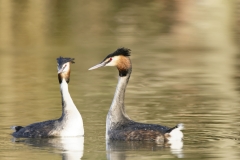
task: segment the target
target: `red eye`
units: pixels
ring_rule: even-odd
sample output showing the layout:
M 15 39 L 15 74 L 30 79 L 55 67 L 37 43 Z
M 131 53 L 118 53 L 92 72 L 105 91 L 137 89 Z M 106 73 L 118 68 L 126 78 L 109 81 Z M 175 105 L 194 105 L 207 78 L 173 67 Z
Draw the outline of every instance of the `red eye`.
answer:
M 110 56 L 109 61 L 112 61 L 112 58 Z

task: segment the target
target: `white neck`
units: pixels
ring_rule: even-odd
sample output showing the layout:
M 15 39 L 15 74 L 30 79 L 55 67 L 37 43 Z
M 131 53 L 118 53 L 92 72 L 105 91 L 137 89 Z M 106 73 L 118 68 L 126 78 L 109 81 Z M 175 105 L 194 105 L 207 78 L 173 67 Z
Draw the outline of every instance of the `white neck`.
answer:
M 68 85 L 64 78 L 61 84 L 60 83 L 60 87 L 62 98 L 62 115 L 60 119 L 59 119 L 64 127 L 63 137 L 64 136 L 73 136 L 82 135 L 84 134 L 83 123 L 82 118 L 71 97 L 68 90 Z
M 62 101 L 63 113 L 69 110 L 75 110 L 77 109 L 71 97 L 68 89 L 68 85 L 66 81 L 64 80 L 66 79 L 63 79 L 61 85 L 60 83 L 60 88 L 62 97 Z

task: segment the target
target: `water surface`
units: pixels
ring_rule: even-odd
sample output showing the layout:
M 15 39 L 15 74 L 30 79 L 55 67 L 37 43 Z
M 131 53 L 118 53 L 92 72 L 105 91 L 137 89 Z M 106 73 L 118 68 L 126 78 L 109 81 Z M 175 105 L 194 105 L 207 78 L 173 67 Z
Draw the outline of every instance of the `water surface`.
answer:
M 126 1 L 45 1 L 40 0 L 19 2 L 10 0 L 0 2 L 0 63 L 2 67 L 0 77 L 0 116 L 1 120 L 0 129 L 0 159 L 114 159 L 120 160 L 131 159 L 173 159 L 177 158 L 200 159 L 239 159 L 240 118 L 239 114 L 240 76 L 239 28 L 237 12 L 239 12 L 238 1 L 231 2 L 189 1 L 140 1 L 136 2 Z M 105 142 L 105 124 L 106 116 L 112 100 L 117 82 L 118 74 L 116 68 L 107 67 L 92 71 L 88 71 L 89 68 L 98 63 L 110 53 L 122 46 L 130 48 L 132 52 L 131 58 L 133 65 L 133 72 L 126 93 L 126 113 L 135 121 L 173 126 L 181 122 L 185 124 L 183 147 L 179 149 L 166 145 L 161 145 L 150 142 Z M 85 138 L 43 139 L 14 139 L 11 135 L 10 125 L 26 125 L 35 122 L 58 118 L 61 114 L 61 99 L 57 77 L 56 60 L 58 56 L 75 57 L 76 64 L 72 65 L 71 80 L 69 86 L 70 93 L 83 118 L 85 130 Z

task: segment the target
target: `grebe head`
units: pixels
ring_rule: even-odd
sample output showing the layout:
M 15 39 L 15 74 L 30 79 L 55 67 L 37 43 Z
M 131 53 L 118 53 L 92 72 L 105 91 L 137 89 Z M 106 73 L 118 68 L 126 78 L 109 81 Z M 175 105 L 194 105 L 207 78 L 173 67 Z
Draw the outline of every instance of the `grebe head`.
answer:
M 130 52 L 131 50 L 127 48 L 119 48 L 114 52 L 110 54 L 105 58 L 104 57 L 103 61 L 96 65 L 88 69 L 91 70 L 106 66 L 116 66 L 118 68 L 119 72 L 119 76 L 126 76 L 126 75 L 131 69 L 131 62 L 129 56 L 130 56 Z
M 57 58 L 57 65 L 58 75 L 59 83 L 61 83 L 64 78 L 65 80 L 68 84 L 70 80 L 70 63 L 75 63 L 74 60 L 74 58 L 66 58 L 61 57 Z

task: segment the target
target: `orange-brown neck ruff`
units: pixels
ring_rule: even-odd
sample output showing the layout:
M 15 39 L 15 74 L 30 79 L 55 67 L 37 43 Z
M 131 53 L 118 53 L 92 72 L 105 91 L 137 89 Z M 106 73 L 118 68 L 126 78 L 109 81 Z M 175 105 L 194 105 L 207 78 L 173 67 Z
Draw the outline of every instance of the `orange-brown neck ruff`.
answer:
M 61 84 L 63 79 L 65 79 L 65 80 L 68 84 L 70 80 L 70 69 L 68 72 L 60 73 L 58 75 L 58 79 L 60 84 Z
M 121 55 L 120 57 L 119 55 L 119 59 L 118 62 L 116 66 L 119 71 L 119 76 L 122 77 L 126 76 L 127 74 L 131 72 L 132 68 L 131 62 L 129 57 L 126 57 Z

